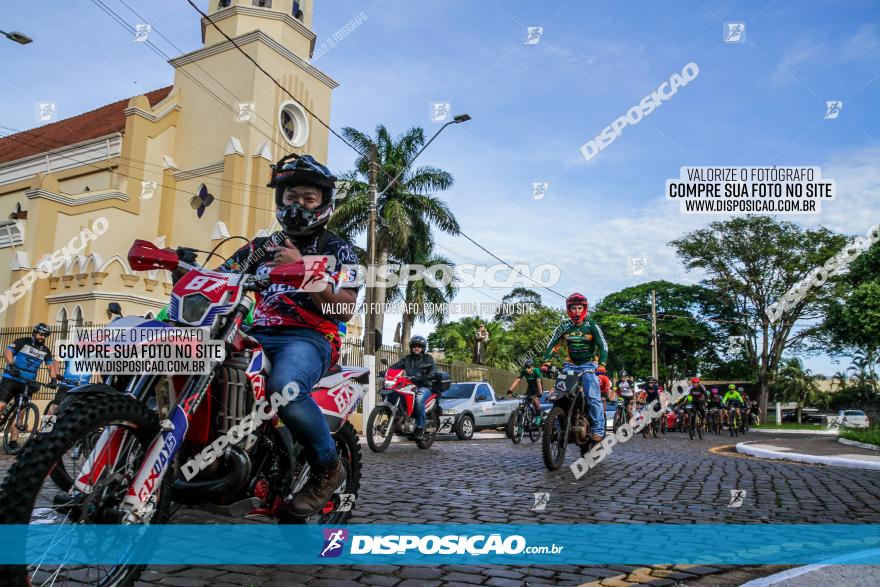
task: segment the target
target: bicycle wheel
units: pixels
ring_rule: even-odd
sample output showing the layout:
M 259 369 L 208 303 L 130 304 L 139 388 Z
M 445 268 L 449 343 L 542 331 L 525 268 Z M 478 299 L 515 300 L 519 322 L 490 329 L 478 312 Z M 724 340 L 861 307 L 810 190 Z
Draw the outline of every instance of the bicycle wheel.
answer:
M 689 439 L 693 441 L 696 432 L 695 427 L 696 424 L 694 416 L 688 416 L 688 429 Z
M 12 455 L 18 454 L 35 435 L 38 429 L 40 417 L 38 407 L 32 403 L 28 403 L 22 410 L 17 409 L 13 412 L 8 421 L 3 434 L 3 447 L 7 454 Z M 13 427 L 17 428 L 18 434 L 17 441 L 15 446 L 11 446 L 12 434 Z
M 529 437 L 532 442 L 537 442 L 541 438 L 542 434 L 543 423 L 539 415 L 539 424 L 535 424 L 532 420 L 529 427 Z
M 512 413 L 509 419 L 507 427 L 507 434 L 514 444 L 519 444 L 524 436 L 524 419 L 525 415 L 523 410 L 517 410 Z

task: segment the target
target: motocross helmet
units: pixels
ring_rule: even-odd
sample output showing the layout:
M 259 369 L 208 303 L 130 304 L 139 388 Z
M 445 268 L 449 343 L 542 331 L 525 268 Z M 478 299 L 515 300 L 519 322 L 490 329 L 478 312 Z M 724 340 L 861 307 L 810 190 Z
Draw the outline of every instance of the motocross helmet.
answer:
M 266 185 L 275 189 L 276 217 L 284 232 L 293 238 L 309 236 L 315 233 L 329 221 L 334 209 L 333 190 L 337 179 L 327 167 L 318 162 L 310 155 L 289 154 L 271 166 L 272 172 L 270 182 Z M 319 188 L 323 197 L 321 203 L 317 208 L 310 210 L 297 203 L 284 205 L 283 195 L 288 186 L 309 185 Z
M 579 325 L 584 321 L 588 313 L 588 302 L 586 297 L 577 292 L 570 295 L 566 300 L 566 310 L 569 317 L 574 324 Z M 582 311 L 578 313 L 574 313 L 570 308 L 574 305 L 580 305 L 583 307 Z
M 426 338 L 420 335 L 416 335 L 411 338 L 409 342 L 409 348 L 411 353 L 414 346 L 421 346 L 424 352 L 426 352 L 428 347 Z

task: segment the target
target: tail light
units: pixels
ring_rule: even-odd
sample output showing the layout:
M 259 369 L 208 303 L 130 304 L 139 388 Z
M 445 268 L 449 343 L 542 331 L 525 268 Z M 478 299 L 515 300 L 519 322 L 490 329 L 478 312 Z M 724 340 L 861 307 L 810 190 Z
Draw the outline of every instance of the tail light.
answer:
M 176 252 L 161 249 L 148 241 L 139 239 L 135 240 L 128 253 L 128 258 L 129 264 L 133 270 L 142 271 L 157 269 L 173 270 L 178 266 L 179 262 Z

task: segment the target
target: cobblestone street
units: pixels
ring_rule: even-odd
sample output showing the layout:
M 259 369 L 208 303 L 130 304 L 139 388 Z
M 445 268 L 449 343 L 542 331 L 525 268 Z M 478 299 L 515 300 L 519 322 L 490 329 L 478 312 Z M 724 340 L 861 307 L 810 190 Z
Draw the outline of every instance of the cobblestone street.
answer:
M 505 440 L 439 441 L 430 450 L 420 451 L 410 444 L 393 444 L 386 453 L 376 455 L 363 446 L 365 456 L 363 489 L 351 523 L 509 523 L 513 524 L 554 523 L 679 524 L 714 523 L 880 523 L 880 472 L 753 459 L 720 448 L 730 442 L 725 436 L 690 442 L 685 435 L 669 434 L 664 439 L 637 439 L 616 447 L 611 457 L 577 481 L 567 468 L 550 474 L 542 465 L 539 443 L 514 445 Z M 594 582 L 616 587 L 634 583 L 697 585 L 701 576 L 715 575 L 729 568 L 660 565 L 650 568 L 622 565 L 589 565 L 586 560 L 584 566 L 453 566 L 410 567 L 384 566 L 309 566 L 151 567 L 143 574 L 141 584 L 182 586 L 211 585 L 383 585 L 405 587 L 412 585 L 492 585 L 502 587 L 529 584 L 577 585 Z M 180 510 L 174 522 L 230 523 L 235 521 L 198 510 Z M 534 492 L 548 492 L 551 498 L 544 512 L 531 512 Z M 729 507 L 731 488 L 747 491 L 741 507 Z M 716 577 L 711 585 L 723 585 L 723 574 Z M 10 458 L 2 457 L 4 471 Z

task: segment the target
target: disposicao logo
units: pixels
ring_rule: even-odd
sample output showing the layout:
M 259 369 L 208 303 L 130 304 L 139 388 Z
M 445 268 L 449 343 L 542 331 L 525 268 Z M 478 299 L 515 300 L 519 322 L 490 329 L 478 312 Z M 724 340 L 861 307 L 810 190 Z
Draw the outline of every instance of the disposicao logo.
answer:
M 323 558 L 333 557 L 337 557 L 341 555 L 344 549 L 344 544 L 348 537 L 348 531 L 343 529 L 323 529 L 324 539 L 324 544 L 321 552 L 319 556 Z

